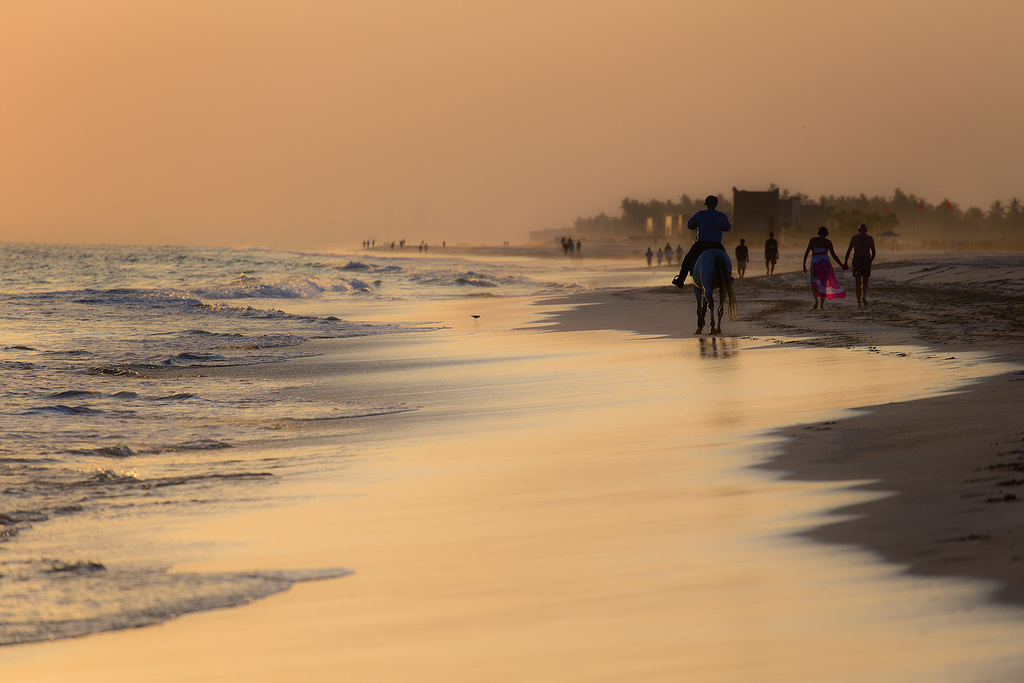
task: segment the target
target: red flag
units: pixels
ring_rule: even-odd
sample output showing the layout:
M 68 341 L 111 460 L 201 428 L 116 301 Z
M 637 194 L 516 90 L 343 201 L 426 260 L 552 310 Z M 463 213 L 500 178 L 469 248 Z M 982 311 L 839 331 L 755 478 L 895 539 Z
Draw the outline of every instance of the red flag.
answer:
M 922 204 L 918 203 L 916 206 L 916 208 L 920 210 L 924 208 L 923 207 Z
M 887 216 L 890 212 L 888 207 L 885 207 L 885 212 Z
M 946 209 L 948 210 L 952 210 L 953 207 L 951 203 L 947 201 L 946 202 Z

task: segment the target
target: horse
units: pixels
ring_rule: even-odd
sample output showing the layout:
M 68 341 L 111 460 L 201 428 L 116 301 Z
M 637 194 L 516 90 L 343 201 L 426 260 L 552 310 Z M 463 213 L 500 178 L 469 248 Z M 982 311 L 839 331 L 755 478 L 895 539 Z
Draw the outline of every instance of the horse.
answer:
M 710 334 L 720 334 L 722 317 L 727 303 L 730 320 L 736 320 L 736 300 L 732 283 L 731 262 L 726 252 L 718 249 L 709 249 L 700 254 L 693 268 L 692 275 L 697 306 L 697 317 L 698 327 L 693 334 L 700 335 L 704 327 L 706 311 L 711 310 L 711 327 Z M 716 326 L 714 311 L 714 291 L 717 287 L 719 292 L 718 317 Z

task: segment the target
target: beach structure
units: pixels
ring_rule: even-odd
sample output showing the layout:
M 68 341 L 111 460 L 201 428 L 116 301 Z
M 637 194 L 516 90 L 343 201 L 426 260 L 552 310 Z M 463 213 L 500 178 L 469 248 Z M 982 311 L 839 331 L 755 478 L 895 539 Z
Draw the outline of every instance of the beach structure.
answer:
M 812 228 L 829 223 L 824 205 L 804 201 L 798 196 L 781 197 L 778 187 L 765 191 L 753 191 L 743 190 L 733 187 L 733 210 L 732 220 L 735 232 L 742 234 L 763 235 L 773 231 L 784 242 L 810 233 Z

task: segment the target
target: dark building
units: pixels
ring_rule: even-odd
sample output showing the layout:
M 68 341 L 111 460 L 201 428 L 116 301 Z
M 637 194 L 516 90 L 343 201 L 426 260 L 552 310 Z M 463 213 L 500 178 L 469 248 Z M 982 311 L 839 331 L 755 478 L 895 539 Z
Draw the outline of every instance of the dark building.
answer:
M 733 187 L 733 229 L 738 233 L 752 236 L 752 238 L 766 237 L 769 232 L 773 232 L 780 242 L 803 238 L 807 234 L 811 234 L 818 226 L 827 225 L 828 219 L 824 205 L 803 202 L 800 197 L 781 197 L 778 187 L 768 191 L 744 191 Z
M 778 188 L 768 191 L 743 191 L 733 187 L 733 216 L 732 221 L 734 230 L 745 233 L 767 234 L 767 232 L 778 232 L 783 222 L 781 218 L 787 207 L 781 206 Z M 792 216 L 788 215 L 784 218 L 787 223 L 792 224 Z

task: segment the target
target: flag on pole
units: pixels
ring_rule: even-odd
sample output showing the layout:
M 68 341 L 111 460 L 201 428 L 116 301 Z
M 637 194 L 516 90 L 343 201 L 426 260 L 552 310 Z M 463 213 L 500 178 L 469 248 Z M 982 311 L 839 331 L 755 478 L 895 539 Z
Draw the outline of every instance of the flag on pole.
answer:
M 888 207 L 885 207 L 885 211 L 886 215 L 889 215 L 890 212 Z
M 923 208 L 922 204 L 921 203 L 917 203 L 916 207 L 918 210 L 922 210 Z
M 952 205 L 949 201 L 946 201 L 946 209 L 948 210 L 952 210 L 953 206 Z

